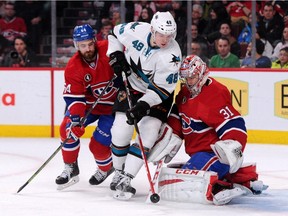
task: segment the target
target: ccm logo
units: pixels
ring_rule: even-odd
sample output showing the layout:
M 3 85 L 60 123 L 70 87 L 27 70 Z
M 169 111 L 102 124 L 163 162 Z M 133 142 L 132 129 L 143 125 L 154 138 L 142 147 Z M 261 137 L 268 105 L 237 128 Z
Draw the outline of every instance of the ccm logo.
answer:
M 193 175 L 197 175 L 199 172 L 199 170 L 193 170 L 181 169 L 177 169 L 176 172 L 176 174 L 182 174 Z
M 2 95 L 0 95 L 1 101 L 1 103 L 5 106 L 14 106 L 15 104 L 15 94 L 13 93 L 5 93 Z

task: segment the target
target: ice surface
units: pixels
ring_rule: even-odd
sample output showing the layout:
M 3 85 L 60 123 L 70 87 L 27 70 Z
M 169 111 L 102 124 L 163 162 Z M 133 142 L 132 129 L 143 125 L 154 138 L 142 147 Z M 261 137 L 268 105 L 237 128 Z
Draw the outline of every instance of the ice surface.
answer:
M 259 180 L 263 180 L 270 187 L 263 194 L 256 196 L 247 196 L 234 199 L 230 204 L 223 206 L 204 205 L 191 203 L 180 203 L 165 201 L 163 200 L 156 204 L 148 204 L 145 202 L 149 189 L 149 185 L 144 166 L 140 171 L 136 177 L 132 182 L 137 191 L 135 196 L 129 201 L 121 201 L 113 199 L 109 186 L 112 176 L 99 186 L 90 186 L 88 181 L 90 177 L 96 169 L 96 165 L 88 148 L 89 139 L 82 139 L 81 149 L 78 161 L 80 170 L 80 182 L 73 186 L 62 191 L 56 191 L 55 179 L 62 171 L 64 166 L 60 152 L 44 167 L 20 193 L 16 193 L 19 188 L 26 182 L 60 145 L 57 138 L 0 138 L 0 216 L 12 216 L 16 215 L 27 216 L 75 216 L 106 216 L 110 215 L 121 216 L 139 216 L 143 215 L 164 216 L 174 215 L 187 216 L 194 216 L 198 215 L 205 216 L 209 215 L 218 216 L 253 216 L 288 215 L 288 145 L 258 144 L 248 144 L 244 154 L 245 157 L 244 162 L 257 162 L 257 168 L 259 175 Z M 175 162 L 183 161 L 189 158 L 181 148 L 179 154 L 172 160 Z M 154 174 L 155 167 L 149 163 L 152 175 Z

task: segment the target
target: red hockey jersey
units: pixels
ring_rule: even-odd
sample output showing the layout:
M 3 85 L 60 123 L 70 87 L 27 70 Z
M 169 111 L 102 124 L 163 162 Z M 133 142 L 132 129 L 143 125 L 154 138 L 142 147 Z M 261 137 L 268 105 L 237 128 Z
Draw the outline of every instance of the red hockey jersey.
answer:
M 190 156 L 195 153 L 204 151 L 208 152 L 212 151 L 210 145 L 215 143 L 216 141 L 230 139 L 239 141 L 242 145 L 244 150 L 247 140 L 247 134 L 244 120 L 239 113 L 232 105 L 230 92 L 226 87 L 218 82 L 214 78 L 209 78 L 209 84 L 203 86 L 200 94 L 194 98 L 190 98 L 190 93 L 186 86 L 183 86 L 176 98 L 176 102 L 174 105 L 168 120 L 168 124 L 173 128 L 173 132 L 183 139 L 184 139 L 186 153 Z
M 68 109 L 71 115 L 80 115 L 82 118 L 85 114 L 85 110 L 88 110 L 89 108 L 98 97 L 108 83 L 113 77 L 114 73 L 108 62 L 110 61 L 106 54 L 108 46 L 108 41 L 98 41 L 96 45 L 97 51 L 97 57 L 94 63 L 90 63 L 86 62 L 81 56 L 79 52 L 75 53 L 73 57 L 69 61 L 66 67 L 64 77 L 65 75 L 65 85 L 63 95 L 65 101 Z M 92 112 L 92 114 L 112 114 L 112 107 L 116 98 L 117 93 L 118 89 L 116 86 L 115 82 L 112 82 L 103 95 L 95 108 Z

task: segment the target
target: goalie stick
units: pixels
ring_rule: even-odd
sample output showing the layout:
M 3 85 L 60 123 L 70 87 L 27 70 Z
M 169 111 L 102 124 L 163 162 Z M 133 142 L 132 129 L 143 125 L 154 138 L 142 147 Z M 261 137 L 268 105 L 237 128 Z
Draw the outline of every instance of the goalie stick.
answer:
M 17 192 L 18 193 L 30 183 L 36 176 L 51 160 L 61 149 L 70 138 L 70 136 L 66 138 L 61 144 L 52 154 L 41 166 L 26 182 L 26 183 L 19 188 Z M 102 91 L 97 99 L 92 105 L 88 111 L 85 115 L 80 121 L 80 126 L 82 126 L 85 122 L 87 118 L 90 114 L 92 111 L 96 106 L 104 94 L 104 93 L 116 77 L 115 75 L 108 83 Z

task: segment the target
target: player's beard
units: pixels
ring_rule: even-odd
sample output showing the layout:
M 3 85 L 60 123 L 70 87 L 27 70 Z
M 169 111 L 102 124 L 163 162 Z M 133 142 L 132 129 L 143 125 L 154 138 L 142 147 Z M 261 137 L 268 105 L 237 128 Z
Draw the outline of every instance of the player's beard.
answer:
M 95 55 L 96 57 L 95 53 L 97 52 L 93 51 L 95 52 L 91 51 L 87 51 L 89 52 L 84 52 L 86 53 L 82 54 L 85 59 L 87 62 L 91 62 L 95 60 Z

